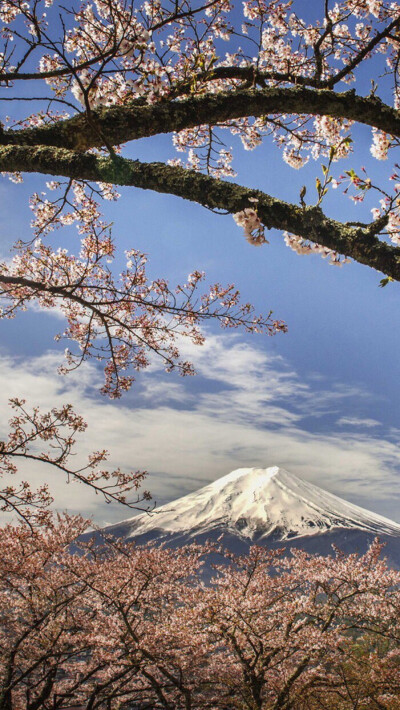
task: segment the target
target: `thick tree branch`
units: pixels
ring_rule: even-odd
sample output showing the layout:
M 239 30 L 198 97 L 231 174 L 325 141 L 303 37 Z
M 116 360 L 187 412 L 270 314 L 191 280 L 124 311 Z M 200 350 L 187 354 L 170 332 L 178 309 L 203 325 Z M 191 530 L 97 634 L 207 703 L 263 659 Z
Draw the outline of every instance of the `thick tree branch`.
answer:
M 400 138 L 400 112 L 372 97 L 366 98 L 356 95 L 354 91 L 338 93 L 328 90 L 319 90 L 302 87 L 289 88 L 243 89 L 216 94 L 187 98 L 180 101 L 167 101 L 147 106 L 141 101 L 135 101 L 123 106 L 105 108 L 100 111 L 92 111 L 90 123 L 84 114 L 47 126 L 22 130 L 0 132 L 0 145 L 47 145 L 76 150 L 83 150 L 104 145 L 102 136 L 106 136 L 108 143 L 114 145 L 135 139 L 189 128 L 204 124 L 215 124 L 234 119 L 250 116 L 256 117 L 280 114 L 326 115 L 338 118 L 345 118 L 374 127 Z
M 118 157 L 108 158 L 66 150 L 41 146 L 34 148 L 26 146 L 7 146 L 0 149 L 0 170 L 35 172 L 86 180 L 112 183 L 118 185 L 132 186 L 178 196 L 210 208 L 224 209 L 233 214 L 254 204 L 248 198 L 257 198 L 258 213 L 265 227 L 288 231 L 337 251 L 375 269 L 396 280 L 400 280 L 400 249 L 379 240 L 376 235 L 378 225 L 382 229 L 385 225 L 376 223 L 369 228 L 353 227 L 326 217 L 319 207 L 304 208 L 284 202 L 258 190 L 246 188 L 234 183 L 226 182 L 192 171 L 159 163 L 143 163 Z

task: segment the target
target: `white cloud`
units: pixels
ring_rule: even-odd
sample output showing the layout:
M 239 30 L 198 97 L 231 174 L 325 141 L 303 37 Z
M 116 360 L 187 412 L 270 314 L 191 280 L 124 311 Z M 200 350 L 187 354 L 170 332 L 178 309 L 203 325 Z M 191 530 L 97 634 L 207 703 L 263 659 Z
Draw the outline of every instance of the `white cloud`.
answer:
M 308 391 L 308 386 L 300 381 L 297 374 L 288 367 L 281 356 L 268 354 L 264 351 L 240 341 L 239 335 L 233 333 L 228 335 L 208 335 L 205 343 L 200 349 L 187 341 L 183 342 L 181 349 L 186 357 L 194 360 L 197 373 L 209 379 L 243 390 L 255 392 L 261 390 L 264 397 L 270 400 L 278 398 L 292 397 Z
M 193 401 L 193 396 L 185 389 L 185 385 L 182 383 L 170 382 L 162 380 L 151 379 L 147 378 L 145 385 L 142 389 L 141 396 L 146 400 L 153 402 L 160 400 L 164 401 L 188 402 L 188 403 Z
M 142 377 L 137 392 L 140 396 L 135 403 L 133 394 L 116 403 L 99 398 L 92 389 L 100 385 L 100 374 L 91 363 L 63 379 L 55 374 L 60 355 L 53 353 L 21 363 L 0 356 L 0 387 L 4 397 L 23 396 L 45 408 L 70 401 L 90 424 L 78 447 L 79 454 L 107 447 L 113 466 L 149 470 L 148 486 L 158 502 L 162 503 L 189 492 L 238 467 L 280 465 L 316 484 L 341 496 L 389 516 L 398 518 L 397 509 L 398 448 L 394 442 L 371 435 L 371 418 L 341 417 L 336 425 L 357 421 L 360 429 L 357 433 L 340 430 L 320 433 L 305 428 L 301 420 L 318 410 L 318 417 L 341 408 L 346 400 L 347 412 L 353 395 L 358 412 L 361 396 L 368 402 L 368 394 L 354 388 L 351 395 L 339 384 L 324 391 L 323 380 L 315 377 L 304 383 L 281 357 L 271 356 L 242 342 L 235 335 L 209 336 L 206 346 L 196 352 L 196 365 L 201 379 L 176 381 L 156 370 Z M 99 523 L 129 517 L 129 511 L 116 506 L 107 507 L 89 491 L 77 485 L 67 487 L 61 478 L 51 472 L 51 486 L 56 489 L 58 507 L 95 515 Z M 0 409 L 3 432 L 10 415 L 4 403 Z M 38 481 L 43 474 L 35 470 L 34 475 Z
M 350 417 L 344 416 L 337 420 L 336 425 L 346 427 L 350 426 L 353 427 L 358 427 L 369 428 L 376 427 L 382 425 L 377 420 L 373 419 L 366 418 Z

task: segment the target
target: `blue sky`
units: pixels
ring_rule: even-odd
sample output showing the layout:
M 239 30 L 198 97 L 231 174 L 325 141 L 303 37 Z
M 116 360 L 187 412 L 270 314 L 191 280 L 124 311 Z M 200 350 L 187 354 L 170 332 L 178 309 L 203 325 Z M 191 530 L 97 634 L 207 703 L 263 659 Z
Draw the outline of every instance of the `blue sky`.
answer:
M 68 401 L 86 416 L 90 427 L 78 446 L 79 453 L 107 446 L 112 464 L 149 471 L 147 486 L 158 503 L 165 503 L 239 467 L 280 465 L 347 499 L 400 521 L 400 469 L 398 450 L 400 436 L 398 358 L 400 348 L 398 283 L 379 288 L 380 274 L 352 262 L 339 270 L 317 256 L 299 257 L 285 245 L 281 234 L 274 230 L 267 234 L 270 244 L 258 249 L 250 246 L 230 216 L 220 216 L 174 197 L 126 188 L 117 203 L 104 205 L 120 250 L 135 247 L 149 254 L 149 275 L 167 277 L 173 283 L 182 282 L 193 269 L 205 270 L 208 282 L 234 283 L 258 311 L 274 310 L 274 315 L 288 322 L 288 333 L 274 337 L 246 336 L 209 327 L 206 345 L 196 349 L 183 344 L 198 371 L 197 377 L 183 379 L 174 374 L 165 374 L 155 362 L 147 372 L 139 375 L 131 391 L 120 402 L 111 402 L 98 395 L 102 373 L 91 364 L 64 378 L 56 374 L 65 343 L 57 347 L 52 336 L 63 328 L 58 316 L 29 312 L 10 322 L 3 322 L 0 354 L 1 428 L 7 430 L 7 397 L 24 395 L 28 401 L 47 407 Z M 283 163 L 279 150 L 266 141 L 260 149 L 248 154 L 227 134 L 227 145 L 236 147 L 237 181 L 298 204 L 301 185 L 308 184 L 307 202 L 316 201 L 313 186 L 321 168 L 313 161 L 298 173 Z M 0 185 L 2 257 L 7 257 L 10 244 L 17 238 L 29 238 L 30 211 L 27 198 L 33 191 L 45 189 L 43 176 L 27 176 L 22 187 L 3 180 Z M 101 524 L 130 516 L 128 511 L 117 506 L 107 506 L 77 485 L 67 486 L 52 473 L 51 484 L 56 490 L 58 507 L 91 515 Z M 355 151 L 349 162 L 336 168 L 336 176 L 346 168 L 364 165 L 383 182 L 390 173 L 391 162 L 379 163 L 370 156 L 371 131 L 365 127 L 354 130 Z M 338 190 L 330 192 L 323 209 L 336 219 L 369 220 L 372 203 L 356 207 Z M 123 154 L 149 161 L 174 157 L 170 137 L 162 136 L 129 145 Z M 52 236 L 75 252 L 78 238 L 71 232 Z M 38 481 L 46 474 L 41 470 L 30 471 Z

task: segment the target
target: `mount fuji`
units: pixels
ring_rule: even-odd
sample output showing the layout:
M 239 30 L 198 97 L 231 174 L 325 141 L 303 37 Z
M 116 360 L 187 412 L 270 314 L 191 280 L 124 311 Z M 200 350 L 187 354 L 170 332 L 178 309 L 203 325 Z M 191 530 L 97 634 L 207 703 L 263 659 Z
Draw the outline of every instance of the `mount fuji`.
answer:
M 400 568 L 400 524 L 344 500 L 278 467 L 265 469 L 253 468 L 237 469 L 201 489 L 162 506 L 152 513 L 145 513 L 105 528 L 101 531 L 87 534 L 99 539 L 105 534 L 142 544 L 150 541 L 165 544 L 170 547 L 178 547 L 191 542 L 216 541 L 219 537 L 223 545 L 232 551 L 239 553 L 246 552 L 252 544 L 283 548 L 297 547 L 320 554 L 331 554 L 333 544 L 345 552 L 363 552 L 377 535 L 385 545 L 384 554 L 393 566 Z

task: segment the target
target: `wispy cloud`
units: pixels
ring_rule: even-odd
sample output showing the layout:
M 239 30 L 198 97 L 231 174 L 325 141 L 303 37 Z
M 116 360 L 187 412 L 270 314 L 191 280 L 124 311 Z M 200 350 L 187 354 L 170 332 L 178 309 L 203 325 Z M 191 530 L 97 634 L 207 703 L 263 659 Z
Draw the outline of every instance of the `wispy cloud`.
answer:
M 353 427 L 366 428 L 368 429 L 374 427 L 381 426 L 380 422 L 374 419 L 357 417 L 344 416 L 336 421 L 337 426 L 349 426 Z
M 0 385 L 4 398 L 21 395 L 45 408 L 70 401 L 90 424 L 78 447 L 77 463 L 84 453 L 107 446 L 113 466 L 146 470 L 150 472 L 148 486 L 159 504 L 185 494 L 238 467 L 279 465 L 341 496 L 399 520 L 398 509 L 399 497 L 395 497 L 400 473 L 397 442 L 389 437 L 381 438 L 371 433 L 380 423 L 371 417 L 359 417 L 360 401 L 370 402 L 369 394 L 356 388 L 346 389 L 339 383 L 328 383 L 318 376 L 303 382 L 283 359 L 242 342 L 233 334 L 218 336 L 210 335 L 205 346 L 196 350 L 196 366 L 200 378 L 178 380 L 157 370 L 142 376 L 135 393 L 116 403 L 99 398 L 95 388 L 100 385 L 100 372 L 90 363 L 64 379 L 56 375 L 59 355 L 52 353 L 23 362 L 16 362 L 5 356 L 0 357 Z M 100 523 L 129 516 L 125 509 L 103 505 L 101 500 L 79 486 L 66 486 L 64 481 L 51 474 L 51 484 L 56 490 L 58 507 L 94 515 Z M 312 425 L 312 416 L 320 418 L 338 411 L 344 413 L 334 425 L 318 431 Z M 9 414 L 4 403 L 0 410 L 3 431 Z M 36 469 L 33 473 L 38 481 L 49 473 Z

